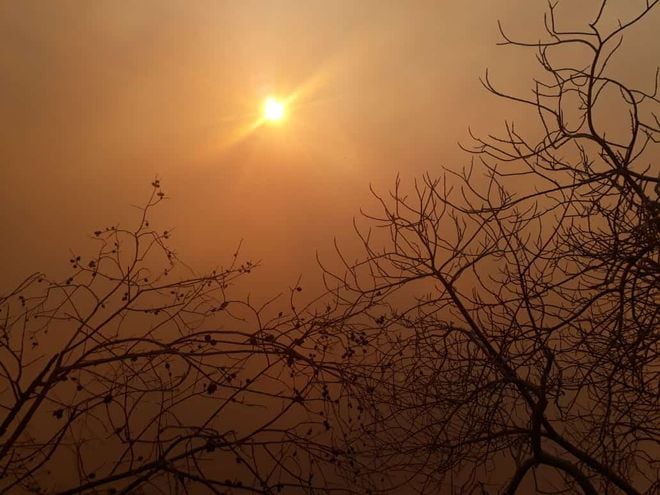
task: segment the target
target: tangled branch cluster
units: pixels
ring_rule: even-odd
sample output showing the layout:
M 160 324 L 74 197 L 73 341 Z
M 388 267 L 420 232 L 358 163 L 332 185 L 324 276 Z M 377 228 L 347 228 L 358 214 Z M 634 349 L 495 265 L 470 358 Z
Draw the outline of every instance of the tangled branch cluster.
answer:
M 368 354 L 345 365 L 346 403 L 359 426 L 345 425 L 346 443 L 354 447 L 362 463 L 347 474 L 369 486 L 384 485 L 424 493 L 512 493 L 536 490 L 545 493 L 656 493 L 659 488 L 657 450 L 660 438 L 658 297 L 660 270 L 658 171 L 654 163 L 659 135 L 657 77 L 652 92 L 629 87 L 608 74 L 609 62 L 620 46 L 624 32 L 653 12 L 655 0 L 630 19 L 607 31 L 601 26 L 608 4 L 603 1 L 592 23 L 583 31 L 561 31 L 556 25 L 554 4 L 546 18 L 547 40 L 534 43 L 516 42 L 503 32 L 504 44 L 536 48 L 547 77 L 536 81 L 532 99 L 509 95 L 495 88 L 487 77 L 483 84 L 492 93 L 535 110 L 544 131 L 541 139 L 532 142 L 507 123 L 504 137 L 477 138 L 469 150 L 477 156 L 471 167 L 437 178 L 427 175 L 408 193 L 399 180 L 388 198 L 377 196 L 382 212 L 368 217 L 370 230 L 358 231 L 366 254 L 358 263 L 345 263 L 346 273 L 327 273 L 328 285 L 337 289 L 341 305 L 360 305 L 345 328 L 360 333 L 369 344 Z M 581 67 L 552 62 L 556 50 L 586 45 L 589 55 Z

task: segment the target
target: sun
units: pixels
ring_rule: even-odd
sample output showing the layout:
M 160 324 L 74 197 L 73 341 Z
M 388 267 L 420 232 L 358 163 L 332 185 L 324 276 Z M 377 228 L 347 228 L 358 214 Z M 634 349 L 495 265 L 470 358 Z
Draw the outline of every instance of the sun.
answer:
M 273 97 L 269 97 L 264 101 L 263 108 L 263 116 L 266 121 L 272 122 L 276 122 L 280 121 L 284 118 L 285 114 L 285 104 Z

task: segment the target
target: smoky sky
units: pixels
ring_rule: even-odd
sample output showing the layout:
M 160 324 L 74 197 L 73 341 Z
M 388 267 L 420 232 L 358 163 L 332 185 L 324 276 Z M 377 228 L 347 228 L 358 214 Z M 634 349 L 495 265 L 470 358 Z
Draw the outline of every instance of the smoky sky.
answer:
M 351 243 L 352 218 L 371 203 L 368 184 L 385 191 L 399 172 L 404 178 L 468 164 L 470 159 L 456 144 L 469 141 L 468 126 L 481 133 L 498 131 L 504 119 L 516 119 L 523 127 L 534 114 L 489 95 L 478 81 L 487 68 L 495 83 L 512 92 L 529 92 L 531 79 L 538 74 L 533 51 L 498 47 L 497 19 L 514 35 L 534 40 L 542 36 L 545 1 L 509 0 L 477 1 L 257 0 L 226 1 L 0 0 L 0 203 L 2 290 L 34 270 L 60 274 L 72 250 L 88 249 L 87 235 L 97 228 L 118 223 L 129 227 L 137 215 L 132 206 L 146 200 L 153 177 L 159 177 L 170 199 L 157 213 L 158 224 L 175 230 L 174 244 L 183 259 L 200 270 L 226 262 L 242 239 L 243 256 L 263 261 L 258 290 L 285 289 L 301 274 L 314 279 L 315 253 L 329 254 L 334 238 Z M 658 25 L 657 11 L 626 39 L 625 50 L 612 60 L 612 68 L 651 87 L 658 53 L 654 34 Z M 253 121 L 265 96 L 299 94 L 284 125 L 241 132 Z M 594 1 L 560 3 L 567 25 L 582 25 L 593 12 Z M 624 13 L 631 2 L 620 2 L 612 7 Z

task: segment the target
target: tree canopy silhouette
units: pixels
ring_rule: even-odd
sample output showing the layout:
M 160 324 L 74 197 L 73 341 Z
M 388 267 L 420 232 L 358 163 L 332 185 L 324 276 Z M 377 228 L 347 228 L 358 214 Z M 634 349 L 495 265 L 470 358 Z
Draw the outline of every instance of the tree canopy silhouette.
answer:
M 170 234 L 151 225 L 150 214 L 165 197 L 158 179 L 134 229 L 111 226 L 92 233 L 99 247 L 92 256 L 71 255 L 71 275 L 60 282 L 37 272 L 0 300 L 0 492 L 5 493 L 180 493 L 198 490 L 213 493 L 276 493 L 330 486 L 314 463 L 324 444 L 317 439 L 326 433 L 322 408 L 324 391 L 338 374 L 315 346 L 314 329 L 307 320 L 316 321 L 333 308 L 308 314 L 309 307 L 294 308 L 294 297 L 302 288 L 293 288 L 285 312 L 273 310 L 275 299 L 257 306 L 247 298 L 231 298 L 232 289 L 256 267 L 251 262 L 239 262 L 237 252 L 226 267 L 199 276 L 183 265 L 169 246 Z
M 515 104 L 525 105 L 537 115 L 541 134 L 506 123 L 504 136 L 476 137 L 467 150 L 475 155 L 471 166 L 436 177 L 428 174 L 406 189 L 399 179 L 389 197 L 376 194 L 381 212 L 366 215 L 367 227 L 357 228 L 365 254 L 342 271 L 325 270 L 327 283 L 351 314 L 341 331 L 359 336 L 369 351 L 351 354 L 344 365 L 343 440 L 356 462 L 345 473 L 366 488 L 380 486 L 423 493 L 568 493 L 658 493 L 658 460 L 660 433 L 658 315 L 660 181 L 655 163 L 659 133 L 657 83 L 633 88 L 609 68 L 628 31 L 651 15 L 657 1 L 649 1 L 629 18 L 611 21 L 610 2 L 602 1 L 585 29 L 562 30 L 553 3 L 545 19 L 546 35 L 539 41 L 516 41 L 500 26 L 504 45 L 534 49 L 545 76 L 535 80 L 531 97 L 511 95 L 494 86 L 487 73 L 483 83 L 488 91 Z
M 98 248 L 92 255 L 71 254 L 71 275 L 56 281 L 36 272 L 0 300 L 0 490 L 4 493 L 450 493 L 657 494 L 660 429 L 660 367 L 658 317 L 660 266 L 660 181 L 655 163 L 659 132 L 657 83 L 638 88 L 610 70 L 627 31 L 655 15 L 656 0 L 646 2 L 630 17 L 612 22 L 608 0 L 602 0 L 585 29 L 562 30 L 555 5 L 550 3 L 543 40 L 519 42 L 500 27 L 504 45 L 535 49 L 544 75 L 535 80 L 531 97 L 511 95 L 497 88 L 486 74 L 483 85 L 493 94 L 531 109 L 539 119 L 536 131 L 507 123 L 503 136 L 477 137 L 465 148 L 475 156 L 469 167 L 421 177 L 409 188 L 399 178 L 389 196 L 377 195 L 379 213 L 365 214 L 366 228 L 356 228 L 363 252 L 354 263 L 339 249 L 340 269 L 323 268 L 327 294 L 303 303 L 301 286 L 290 288 L 288 301 L 278 297 L 256 305 L 248 296 L 234 296 L 256 264 L 240 261 L 238 251 L 223 268 L 199 275 L 180 261 L 170 246 L 170 232 L 152 226 L 152 212 L 165 197 L 158 179 L 134 229 L 111 226 L 92 233 Z

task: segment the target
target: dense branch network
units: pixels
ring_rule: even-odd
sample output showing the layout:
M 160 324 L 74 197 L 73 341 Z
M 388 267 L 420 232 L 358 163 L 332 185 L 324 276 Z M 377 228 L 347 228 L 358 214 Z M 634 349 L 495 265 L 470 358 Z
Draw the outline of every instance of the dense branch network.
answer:
M 344 410 L 354 421 L 344 423 L 346 441 L 361 462 L 346 474 L 369 485 L 428 493 L 514 493 L 533 489 L 545 493 L 655 493 L 658 489 L 657 450 L 660 439 L 658 297 L 660 266 L 657 146 L 659 136 L 657 87 L 658 71 L 651 91 L 629 87 L 608 72 L 609 62 L 622 44 L 623 34 L 651 15 L 658 1 L 649 1 L 629 19 L 608 30 L 603 25 L 609 5 L 604 0 L 585 31 L 561 31 L 553 3 L 546 18 L 547 40 L 530 43 L 515 41 L 502 30 L 503 44 L 535 48 L 546 78 L 535 82 L 532 99 L 509 95 L 495 88 L 487 74 L 483 84 L 492 93 L 535 110 L 543 131 L 541 140 L 530 140 L 507 122 L 504 137 L 474 138 L 474 146 L 465 148 L 477 157 L 470 167 L 435 178 L 428 174 L 407 190 L 398 180 L 389 197 L 376 196 L 382 213 L 367 216 L 371 230 L 358 230 L 366 255 L 357 263 L 345 263 L 345 272 L 326 271 L 328 286 L 336 290 L 340 304 L 359 307 L 348 320 L 343 330 L 361 335 L 369 350 L 365 355 L 351 356 L 344 368 L 346 387 Z M 558 49 L 585 45 L 590 53 L 582 66 L 562 63 Z
M 319 322 L 332 308 L 312 312 L 311 306 L 294 306 L 299 287 L 293 288 L 285 311 L 275 311 L 279 298 L 258 306 L 245 299 L 230 298 L 231 290 L 256 267 L 251 262 L 239 263 L 236 253 L 228 267 L 198 276 L 182 265 L 168 245 L 170 232 L 154 230 L 149 219 L 152 210 L 165 198 L 158 180 L 154 182 L 152 196 L 141 212 L 138 228 L 131 230 L 113 226 L 93 233 L 99 248 L 92 257 L 71 256 L 72 275 L 62 282 L 51 281 L 41 274 L 34 274 L 0 302 L 0 491 L 15 493 L 171 493 L 202 488 L 211 493 L 273 493 L 332 488 L 315 459 L 325 450 L 324 392 L 339 374 L 322 346 L 323 339 L 309 321 Z
M 354 263 L 338 248 L 342 270 L 325 269 L 326 295 L 302 304 L 299 285 L 291 288 L 288 302 L 276 297 L 260 305 L 231 295 L 256 266 L 235 256 L 226 267 L 199 276 L 180 262 L 169 246 L 170 233 L 150 226 L 151 212 L 165 198 L 158 180 L 134 230 L 112 226 L 93 233 L 98 246 L 93 256 L 71 255 L 71 276 L 56 282 L 37 272 L 0 300 L 0 491 L 71 494 L 84 493 L 477 493 L 656 493 L 659 489 L 657 455 L 660 440 L 658 294 L 660 276 L 658 142 L 658 71 L 651 89 L 634 88 L 608 70 L 626 32 L 656 14 L 657 0 L 646 2 L 631 17 L 607 28 L 608 2 L 603 0 L 585 30 L 560 30 L 556 5 L 549 5 L 545 40 L 527 43 L 514 40 L 500 27 L 504 45 L 535 48 L 546 77 L 535 81 L 531 98 L 509 95 L 496 88 L 487 74 L 483 82 L 488 91 L 535 111 L 543 136 L 533 140 L 507 122 L 503 137 L 473 138 L 471 166 L 436 177 L 427 174 L 407 188 L 399 178 L 388 197 L 374 193 L 381 212 L 366 215 L 367 229 L 356 228 L 364 254 Z M 590 54 L 579 63 L 564 63 L 557 50 L 582 46 Z

